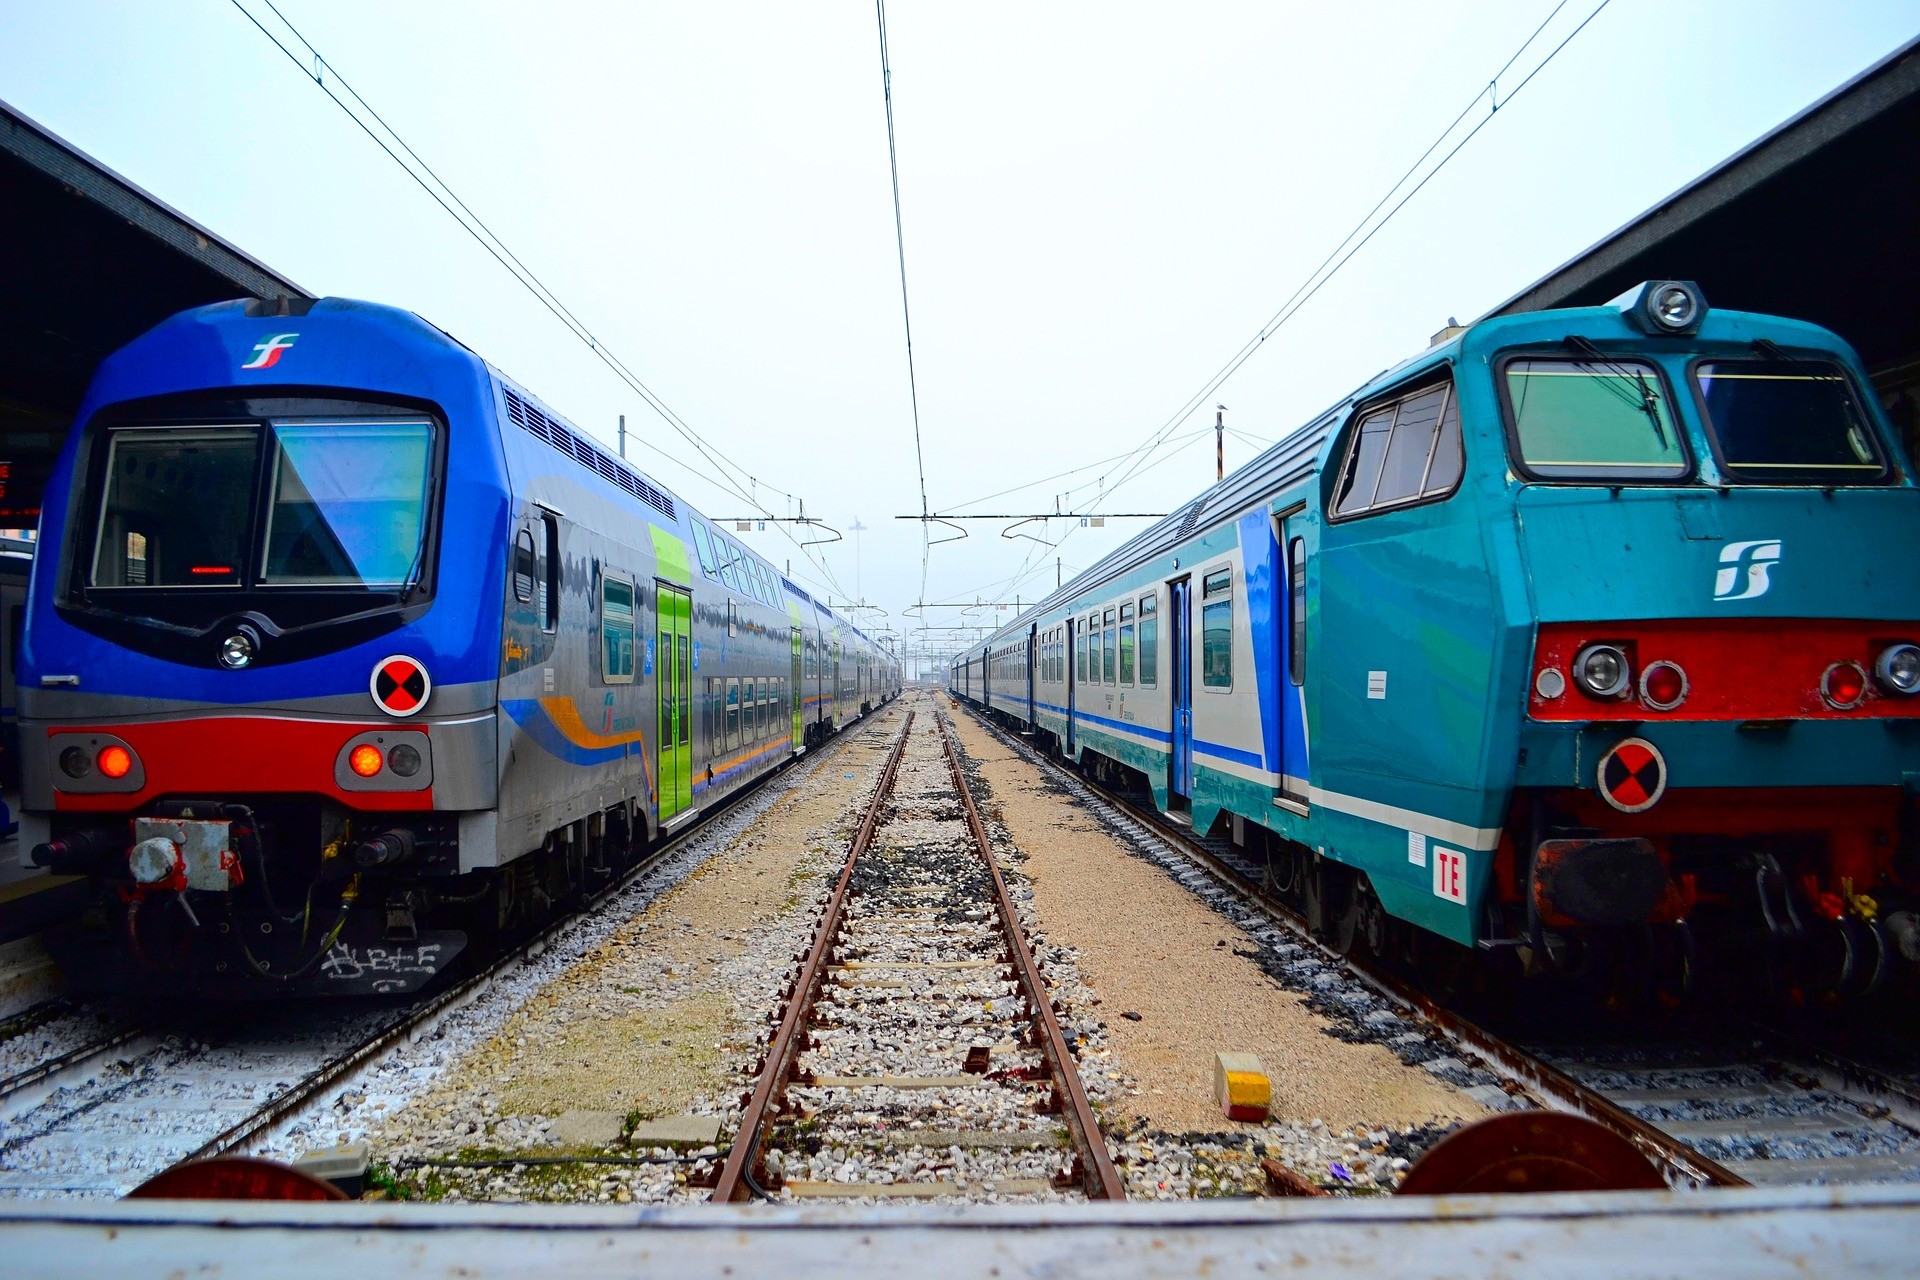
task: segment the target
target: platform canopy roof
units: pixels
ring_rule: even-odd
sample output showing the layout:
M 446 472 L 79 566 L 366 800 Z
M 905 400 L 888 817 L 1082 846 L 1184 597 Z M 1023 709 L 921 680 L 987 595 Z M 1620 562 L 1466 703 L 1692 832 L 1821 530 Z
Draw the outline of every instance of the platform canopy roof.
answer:
M 307 291 L 88 156 L 4 102 L 0 102 L 0 256 L 0 467 L 0 527 L 31 527 L 46 473 L 93 371 L 103 357 L 171 314 L 191 307 L 242 296 L 303 298 Z
M 1884 394 L 1911 430 L 1914 394 L 1920 391 L 1920 39 L 1908 44 L 1497 307 L 1492 315 L 1604 302 L 1645 279 L 1691 279 L 1700 283 L 1711 306 L 1780 314 L 1819 323 L 1843 335 L 1860 351 Z

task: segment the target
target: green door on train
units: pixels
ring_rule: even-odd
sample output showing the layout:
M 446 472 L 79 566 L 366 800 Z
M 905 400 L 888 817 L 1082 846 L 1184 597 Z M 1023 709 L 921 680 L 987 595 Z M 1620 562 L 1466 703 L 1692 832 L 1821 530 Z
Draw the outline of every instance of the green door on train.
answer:
M 690 680 L 692 601 L 687 591 L 656 580 L 656 630 L 659 659 L 656 674 L 657 711 L 656 754 L 659 818 L 663 823 L 691 806 Z
M 804 720 L 803 649 L 803 633 L 799 627 L 790 628 L 790 688 L 792 745 L 796 751 L 803 747 Z

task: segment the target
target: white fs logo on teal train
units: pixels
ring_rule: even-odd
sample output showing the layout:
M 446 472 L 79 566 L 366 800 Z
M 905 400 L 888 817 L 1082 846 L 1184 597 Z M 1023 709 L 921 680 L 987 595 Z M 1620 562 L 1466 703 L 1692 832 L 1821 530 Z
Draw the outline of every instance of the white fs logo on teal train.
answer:
M 295 333 L 283 333 L 271 336 L 253 347 L 254 358 L 239 367 L 244 370 L 268 369 L 275 366 L 284 352 L 293 346 L 299 335 Z
M 1724 602 L 1753 599 L 1766 594 L 1770 587 L 1770 569 L 1782 559 L 1782 542 L 1779 538 L 1730 542 L 1721 550 L 1714 591 L 1714 600 Z

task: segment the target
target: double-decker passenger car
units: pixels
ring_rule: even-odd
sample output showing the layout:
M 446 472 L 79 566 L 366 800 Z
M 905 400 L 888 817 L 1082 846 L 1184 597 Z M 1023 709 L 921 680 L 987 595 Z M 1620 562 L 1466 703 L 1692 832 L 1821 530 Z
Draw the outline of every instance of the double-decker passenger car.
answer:
M 1124 772 L 1202 834 L 1224 821 L 1335 942 L 1449 961 L 1433 939 L 1521 954 L 1532 967 L 1577 967 L 1601 955 L 1690 982 L 1703 954 L 1765 957 L 1774 973 L 1830 990 L 1865 991 L 1920 953 L 1915 795 L 1920 775 L 1920 561 L 1907 552 L 1920 528 L 1913 473 L 1854 353 L 1833 333 L 1788 319 L 1712 310 L 1690 283 L 1647 283 L 1607 306 L 1499 317 L 1448 332 L 1068 584 L 954 665 L 952 688 L 1085 765 Z
M 662 487 L 594 445 L 526 391 L 424 320 L 390 308 L 331 298 L 307 305 L 220 304 L 176 315 L 108 359 L 97 373 L 48 488 L 19 664 L 24 845 L 42 865 L 92 878 L 92 906 L 48 943 L 81 984 L 234 992 L 410 990 L 442 971 L 474 931 L 511 930 L 608 881 L 651 841 L 899 691 L 893 657 Z

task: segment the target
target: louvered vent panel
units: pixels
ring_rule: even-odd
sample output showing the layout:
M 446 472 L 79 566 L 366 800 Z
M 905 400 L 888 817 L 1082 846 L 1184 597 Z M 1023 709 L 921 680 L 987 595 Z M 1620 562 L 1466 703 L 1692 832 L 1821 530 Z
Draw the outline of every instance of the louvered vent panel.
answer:
M 674 500 L 642 478 L 621 462 L 599 450 L 588 441 L 528 403 L 513 390 L 503 388 L 503 394 L 510 420 L 580 464 L 645 502 L 669 518 L 678 518 Z

